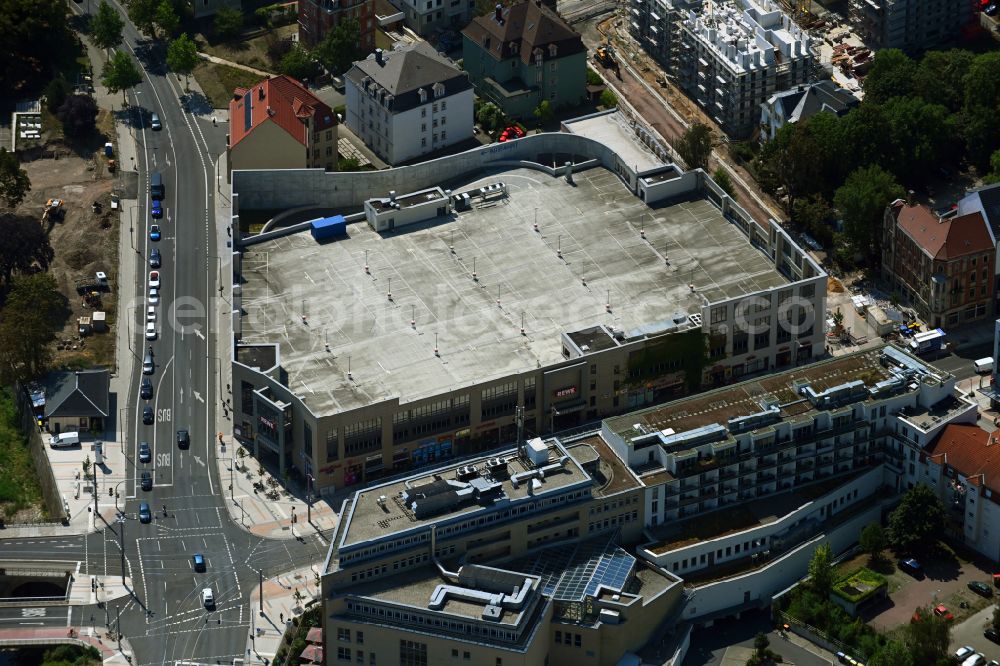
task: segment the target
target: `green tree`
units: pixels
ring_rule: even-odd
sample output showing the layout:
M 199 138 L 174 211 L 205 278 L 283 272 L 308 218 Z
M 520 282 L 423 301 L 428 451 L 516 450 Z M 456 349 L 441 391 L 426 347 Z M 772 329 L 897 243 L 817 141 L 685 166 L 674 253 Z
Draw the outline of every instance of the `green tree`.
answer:
M 728 172 L 724 168 L 720 166 L 712 173 L 712 178 L 717 185 L 728 195 L 735 201 L 737 197 L 735 186 Z
M 763 659 L 767 652 L 770 644 L 766 634 L 762 632 L 758 632 L 755 636 L 754 641 L 754 652 L 758 659 Z
M 776 193 L 779 187 L 783 188 L 789 210 L 794 210 L 798 198 L 813 195 L 822 189 L 820 160 L 816 157 L 821 153 L 815 138 L 810 131 L 808 123 L 785 124 L 779 129 L 774 138 L 763 147 L 758 161 L 762 184 L 769 190 Z
M 65 0 L 0 0 L 0 69 L 0 90 L 6 99 L 15 99 L 50 79 L 55 65 L 75 43 L 76 38 L 69 29 L 67 21 L 68 10 Z
M 914 662 L 909 650 L 905 643 L 895 640 L 888 640 L 867 662 L 869 666 L 917 666 Z
M 815 194 L 811 196 L 798 199 L 794 202 L 790 213 L 791 221 L 794 226 L 811 234 L 817 241 L 826 246 L 830 246 L 833 239 L 833 229 L 829 223 L 831 215 L 830 206 L 826 199 L 821 194 Z
M 73 137 L 86 137 L 95 130 L 98 107 L 93 97 L 85 94 L 73 94 L 68 97 L 58 111 L 56 115 L 62 124 L 66 135 Z
M 850 147 L 850 168 L 844 172 L 844 177 L 858 167 L 872 165 L 888 165 L 895 152 L 892 142 L 893 133 L 882 106 L 869 103 L 862 103 L 842 118 L 843 129 L 842 140 L 844 145 Z
M 7 381 L 16 380 L 21 381 L 40 376 L 45 369 L 50 357 L 49 347 L 61 325 L 60 319 L 65 305 L 54 277 L 49 273 L 41 272 L 14 278 L 6 300 L 0 327 L 0 375 Z
M 117 51 L 105 64 L 101 77 L 103 85 L 112 93 L 123 92 L 123 102 L 127 103 L 124 91 L 139 84 L 143 80 L 141 71 L 132 58 L 123 51 Z
M 919 483 L 904 493 L 898 506 L 889 516 L 888 532 L 890 543 L 896 548 L 904 552 L 928 546 L 936 542 L 944 530 L 945 509 L 941 501 L 929 486 L 923 483 Z
M 4 147 L 0 147 L 0 198 L 11 208 L 15 208 L 20 204 L 31 189 L 31 183 L 26 171 L 20 168 L 19 159 L 15 153 L 11 153 Z
M 1000 68 L 1000 52 L 991 51 L 976 56 L 970 64 L 963 80 L 965 88 L 965 107 L 969 109 L 980 107 L 996 110 L 1000 107 L 1000 77 L 996 76 Z
M 168 46 L 166 59 L 169 68 L 178 75 L 183 74 L 185 77 L 185 87 L 187 88 L 189 75 L 192 73 L 199 62 L 199 58 L 195 42 L 188 37 L 186 33 L 182 33 L 177 39 L 171 41 Z
M 155 19 L 155 23 L 162 32 L 165 38 L 170 38 L 178 31 L 180 24 L 180 19 L 173 5 L 170 0 L 162 0 L 156 8 Z
M 892 175 L 877 165 L 857 169 L 849 175 L 844 185 L 837 189 L 834 198 L 834 204 L 840 213 L 844 223 L 845 234 L 854 250 L 861 253 L 871 262 L 878 256 L 880 244 L 882 222 L 886 208 L 894 200 L 903 197 L 905 192 Z
M 89 24 L 91 37 L 97 47 L 107 51 L 119 45 L 122 41 L 124 25 L 124 20 L 120 14 L 104 0 L 101 1 L 97 11 L 91 18 Z
M 618 103 L 617 97 L 613 91 L 609 89 L 604 89 L 601 93 L 598 100 L 599 104 L 606 109 L 609 109 L 617 107 Z
M 876 52 L 871 68 L 863 83 L 863 87 L 865 94 L 865 102 L 877 104 L 883 103 L 894 97 L 907 96 L 912 92 L 914 77 L 917 68 L 913 60 L 902 51 L 898 49 L 884 49 Z
M 491 102 L 487 102 L 481 104 L 476 112 L 476 121 L 488 132 L 492 132 L 497 130 L 507 124 L 507 118 L 503 112 L 498 106 Z
M 304 48 L 296 43 L 292 48 L 282 59 L 279 65 L 279 72 L 300 80 L 312 78 L 316 73 L 318 68 L 310 53 Z
M 992 153 L 1000 146 L 1000 124 L 996 121 L 1000 110 L 982 106 L 976 106 L 972 108 L 964 109 L 956 115 L 955 123 L 959 129 L 965 148 L 964 152 L 967 160 L 982 172 L 989 169 L 989 164 Z
M 690 169 L 707 168 L 712 149 L 712 139 L 711 130 L 707 125 L 700 123 L 694 123 L 688 127 L 678 142 L 676 148 L 677 152 Z
M 964 78 L 975 56 L 971 52 L 958 49 L 945 51 L 927 51 L 917 66 L 913 81 L 913 93 L 929 103 L 941 104 L 953 112 L 959 110 L 964 102 L 965 93 Z
M 994 151 L 990 158 L 990 166 L 988 174 L 984 178 L 984 182 L 987 184 L 993 184 L 1000 183 L 1000 148 L 999 150 Z
M 215 36 L 224 41 L 232 41 L 238 38 L 242 34 L 243 26 L 243 14 L 238 10 L 228 7 L 221 7 L 216 13 L 213 26 Z
M 49 112 L 54 113 L 61 107 L 72 88 L 61 74 L 54 78 L 46 87 L 44 93 L 47 108 Z
M 898 97 L 890 100 L 883 106 L 884 116 L 891 130 L 894 157 L 887 164 L 897 165 L 894 171 L 899 178 L 907 182 L 921 179 L 953 153 L 956 136 L 948 109 L 939 104 L 928 103 L 917 97 Z
M 600 85 L 604 82 L 598 73 L 588 66 L 586 70 L 586 83 L 589 85 Z
M 537 107 L 533 110 L 533 114 L 538 121 L 540 126 L 544 126 L 551 122 L 554 116 L 554 111 L 549 101 L 547 100 L 542 100 Z
M 357 19 L 346 19 L 341 21 L 329 31 L 321 42 L 317 45 L 314 54 L 319 63 L 333 75 L 338 76 L 349 70 L 353 63 L 362 57 L 360 46 L 361 40 L 360 25 Z
M 867 553 L 872 561 L 878 561 L 882 556 L 882 551 L 887 547 L 887 540 L 885 532 L 880 523 L 874 522 L 864 527 L 860 535 L 859 544 L 862 550 Z M 843 316 L 838 307 L 838 313 L 842 322 Z
M 156 17 L 158 6 L 158 0 L 127 0 L 126 7 L 129 18 L 132 22 L 141 32 L 150 37 L 155 36 L 155 29 Z
M 828 595 L 832 587 L 834 574 L 832 549 L 827 542 L 816 547 L 808 567 L 808 572 L 812 588 L 824 598 Z
M 914 619 L 904 627 L 904 640 L 911 656 L 914 664 L 934 664 L 943 659 L 947 661 L 950 638 L 950 622 L 943 617 L 937 616 L 927 607 L 916 608 Z

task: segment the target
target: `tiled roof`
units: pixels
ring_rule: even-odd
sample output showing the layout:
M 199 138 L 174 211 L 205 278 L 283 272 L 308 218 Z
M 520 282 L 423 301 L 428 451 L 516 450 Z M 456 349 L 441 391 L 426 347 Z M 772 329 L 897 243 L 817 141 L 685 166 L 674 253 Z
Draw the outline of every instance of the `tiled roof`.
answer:
M 978 212 L 956 217 L 940 218 L 926 206 L 907 204 L 900 200 L 892 203 L 893 213 L 899 228 L 905 233 L 933 259 L 946 261 L 967 255 L 988 252 L 994 248 L 990 231 L 984 219 Z
M 377 61 L 374 54 L 364 60 L 356 62 L 345 76 L 362 90 L 365 82 L 369 78 L 380 88 L 394 96 L 390 110 L 398 112 L 421 105 L 419 90 L 425 89 L 428 100 L 434 99 L 433 86 L 437 83 L 444 85 L 444 97 L 472 88 L 466 73 L 458 68 L 452 61 L 438 53 L 425 42 L 418 42 L 410 46 L 383 53 L 381 66 Z
M 531 64 L 534 50 L 540 48 L 543 53 L 543 61 L 549 60 L 548 46 L 555 43 L 557 58 L 585 51 L 580 35 L 560 16 L 553 10 L 539 2 L 529 0 L 501 9 L 499 21 L 495 12 L 474 18 L 463 31 L 464 35 L 474 43 L 483 48 L 495 59 L 502 60 L 518 55 L 525 64 Z
M 268 120 L 273 122 L 286 131 L 304 146 L 308 146 L 308 127 L 304 121 L 310 117 L 314 118 L 314 129 L 318 131 L 334 127 L 337 118 L 330 107 L 309 92 L 302 83 L 288 76 L 282 75 L 262 81 L 249 89 L 237 88 L 230 102 L 230 147 L 234 146 Z
M 46 418 L 59 417 L 107 417 L 109 413 L 109 399 L 110 377 L 106 368 L 73 372 L 52 372 L 44 379 L 46 400 L 45 405 L 45 414 Z
M 943 460 L 958 473 L 966 477 L 983 476 L 984 485 L 995 492 L 1000 492 L 1000 433 L 988 433 L 976 425 L 956 424 L 948 424 L 928 450 L 929 455 L 943 456 Z

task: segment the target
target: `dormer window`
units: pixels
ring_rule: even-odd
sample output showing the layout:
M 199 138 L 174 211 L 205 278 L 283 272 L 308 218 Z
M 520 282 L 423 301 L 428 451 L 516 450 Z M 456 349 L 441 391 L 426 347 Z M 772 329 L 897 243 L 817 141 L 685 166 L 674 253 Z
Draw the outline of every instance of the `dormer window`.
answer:
M 557 54 L 557 45 L 555 44 L 551 44 L 548 46 L 549 56 L 551 58 L 555 58 Z
M 541 65 L 543 57 L 543 53 L 540 48 L 536 48 L 533 53 L 534 59 L 536 65 Z
M 426 90 L 423 87 L 417 90 L 419 96 L 421 104 L 426 103 L 428 95 Z
M 445 86 L 440 82 L 436 82 L 433 86 L 434 97 L 438 98 L 444 95 L 445 91 Z
M 508 45 L 508 49 L 511 55 L 516 55 L 519 50 L 519 44 L 515 41 L 511 41 Z

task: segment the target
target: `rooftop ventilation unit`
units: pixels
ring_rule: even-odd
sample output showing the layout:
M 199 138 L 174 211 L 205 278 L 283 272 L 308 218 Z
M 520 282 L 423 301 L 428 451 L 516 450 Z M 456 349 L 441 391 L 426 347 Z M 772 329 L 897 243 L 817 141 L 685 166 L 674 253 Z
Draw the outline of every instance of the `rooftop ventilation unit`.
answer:
M 479 469 L 474 465 L 467 465 L 458 468 L 456 475 L 457 478 L 462 481 L 466 481 L 479 476 Z

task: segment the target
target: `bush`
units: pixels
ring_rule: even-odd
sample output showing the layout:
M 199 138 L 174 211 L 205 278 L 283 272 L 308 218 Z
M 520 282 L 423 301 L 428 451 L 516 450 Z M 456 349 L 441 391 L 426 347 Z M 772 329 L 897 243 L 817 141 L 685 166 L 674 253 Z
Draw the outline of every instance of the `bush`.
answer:
M 284 57 L 291 51 L 293 44 L 292 39 L 276 39 L 267 44 L 267 53 L 268 57 L 273 64 L 279 64 Z
M 608 109 L 618 106 L 618 100 L 615 94 L 611 90 L 605 89 L 601 94 L 599 98 L 599 104 Z
M 603 83 L 603 81 L 598 73 L 588 66 L 586 70 L 586 83 L 589 85 L 599 85 Z
M 63 125 L 64 132 L 69 136 L 77 137 L 86 136 L 95 130 L 98 108 L 93 97 L 81 94 L 75 94 L 68 97 L 59 109 L 56 115 Z
M 50 82 L 46 87 L 44 92 L 44 96 L 46 100 L 46 106 L 49 112 L 55 114 L 65 101 L 71 91 L 71 87 L 62 75 L 59 75 Z

